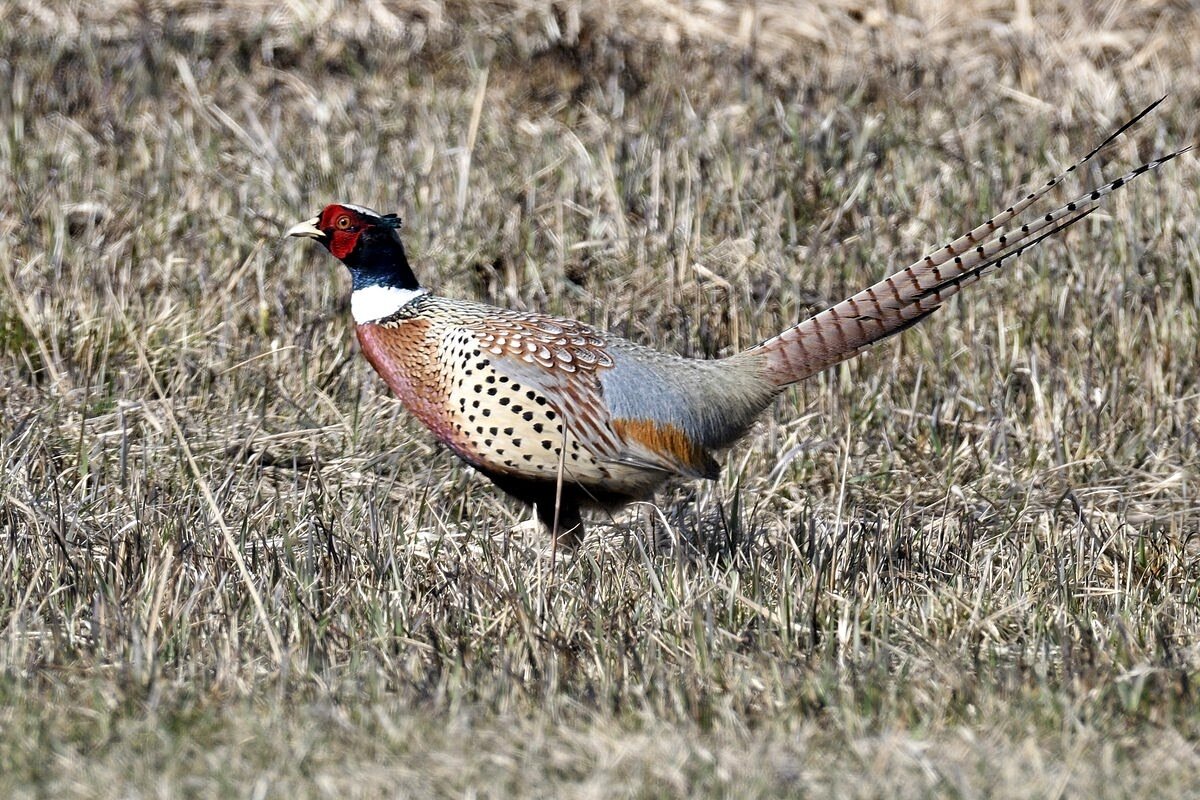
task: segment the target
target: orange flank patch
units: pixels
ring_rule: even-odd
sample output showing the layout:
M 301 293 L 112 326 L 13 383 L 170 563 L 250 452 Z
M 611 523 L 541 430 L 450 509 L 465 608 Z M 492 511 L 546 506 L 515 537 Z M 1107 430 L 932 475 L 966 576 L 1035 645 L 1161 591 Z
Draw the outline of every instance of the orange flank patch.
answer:
M 694 474 L 704 478 L 716 478 L 719 473 L 719 464 L 702 446 L 696 443 L 683 431 L 675 426 L 646 419 L 617 419 L 612 421 L 612 427 L 619 436 L 628 442 L 635 442 L 661 457 L 665 462 L 676 464 L 681 472 Z

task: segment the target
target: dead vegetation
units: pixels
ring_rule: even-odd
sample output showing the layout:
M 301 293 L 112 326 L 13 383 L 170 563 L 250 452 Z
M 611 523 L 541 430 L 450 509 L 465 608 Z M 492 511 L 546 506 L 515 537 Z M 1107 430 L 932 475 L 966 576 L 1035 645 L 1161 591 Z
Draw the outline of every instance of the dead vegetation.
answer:
M 326 259 L 278 240 L 283 228 L 336 198 L 401 212 L 421 278 L 446 293 L 571 315 L 660 347 L 712 357 L 752 344 L 956 234 L 1067 164 L 1131 111 L 1168 92 L 1162 108 L 1069 189 L 1196 139 L 1200 29 L 1187 3 L 894 3 L 554 2 L 41 3 L 0 1 L 0 727 L 0 793 L 61 796 L 514 795 L 1179 796 L 1195 795 L 1200 435 L 1198 187 L 1195 160 L 1181 161 L 905 336 L 790 393 L 727 462 L 717 485 L 681 484 L 600 531 L 580 556 L 551 567 L 544 537 L 520 527 L 522 512 L 465 470 L 398 407 L 353 349 L 343 275 Z

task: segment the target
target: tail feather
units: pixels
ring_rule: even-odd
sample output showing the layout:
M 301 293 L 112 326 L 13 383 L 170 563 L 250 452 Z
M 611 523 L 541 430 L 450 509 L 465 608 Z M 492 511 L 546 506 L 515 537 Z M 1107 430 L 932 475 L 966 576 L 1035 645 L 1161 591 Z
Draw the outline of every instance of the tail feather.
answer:
M 1009 222 L 1157 105 L 1161 100 L 1145 109 L 1063 173 L 1012 207 L 930 255 L 744 353 L 740 357 L 761 360 L 766 377 L 779 387 L 795 383 L 857 354 L 876 343 L 902 331 L 933 313 L 949 298 L 1039 242 L 1066 229 L 1095 211 L 1104 197 L 1191 149 L 1187 147 L 1157 158 L 1029 223 L 1003 231 L 999 227 Z
M 951 242 L 910 265 L 909 271 L 939 266 L 982 242 L 990 240 L 993 235 L 1056 187 L 1119 137 L 1139 122 L 1166 99 L 1165 95 L 1149 105 L 1114 131 L 1098 145 L 1061 173 L 1005 210 Z

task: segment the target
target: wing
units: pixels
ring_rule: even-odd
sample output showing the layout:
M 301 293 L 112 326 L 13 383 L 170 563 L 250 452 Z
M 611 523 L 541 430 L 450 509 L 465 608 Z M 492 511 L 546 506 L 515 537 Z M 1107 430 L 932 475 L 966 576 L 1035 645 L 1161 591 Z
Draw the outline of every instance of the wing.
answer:
M 606 399 L 600 373 L 615 367 L 615 355 L 606 335 L 576 321 L 510 312 L 466 325 L 501 381 L 519 387 L 514 394 L 532 405 L 529 411 L 522 406 L 519 422 L 534 425 L 548 412 L 554 415 L 537 433 L 534 457 L 517 466 L 542 472 L 548 467 L 558 468 L 560 457 L 565 474 L 580 482 L 620 483 L 647 471 L 660 474 L 651 476 L 655 484 L 667 474 L 714 477 L 716 467 L 709 454 L 672 426 L 647 420 L 614 416 Z

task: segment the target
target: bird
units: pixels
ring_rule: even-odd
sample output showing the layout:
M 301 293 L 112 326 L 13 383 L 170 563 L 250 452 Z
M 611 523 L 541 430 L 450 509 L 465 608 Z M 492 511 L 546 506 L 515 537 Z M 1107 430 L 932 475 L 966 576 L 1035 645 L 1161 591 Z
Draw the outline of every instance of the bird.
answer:
M 521 311 L 441 296 L 424 287 L 415 276 L 399 234 L 401 218 L 349 203 L 329 203 L 317 216 L 290 227 L 285 236 L 312 238 L 343 263 L 351 277 L 351 311 L 361 352 L 399 400 L 443 444 L 506 493 L 533 507 L 556 547 L 575 549 L 584 537 L 584 509 L 612 510 L 649 497 L 668 478 L 716 479 L 721 469 L 715 454 L 736 442 L 783 390 L 929 318 L 953 296 L 1033 246 L 1093 214 L 1107 195 L 1186 152 L 1186 148 L 1158 157 L 1056 209 L 1022 222 L 1030 208 L 1156 107 L 1164 97 L 1141 111 L 1069 168 L 996 215 L 906 267 L 751 348 L 722 359 L 693 359 L 662 352 L 571 319 Z

